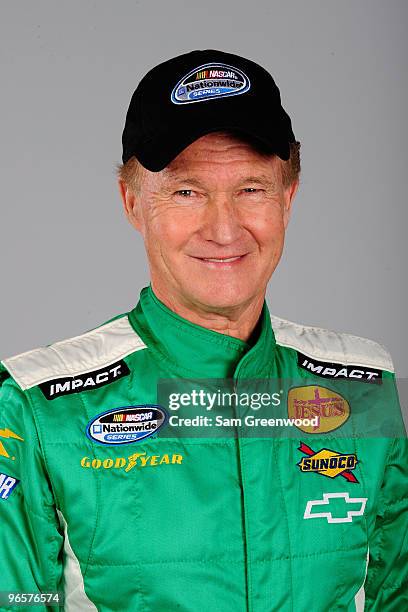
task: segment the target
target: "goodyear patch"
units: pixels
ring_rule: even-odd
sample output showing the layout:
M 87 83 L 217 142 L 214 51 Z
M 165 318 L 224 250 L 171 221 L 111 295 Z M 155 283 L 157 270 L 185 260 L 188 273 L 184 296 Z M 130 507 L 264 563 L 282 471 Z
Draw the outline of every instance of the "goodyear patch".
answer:
M 162 407 L 155 405 L 138 405 L 121 407 L 109 410 L 102 413 L 93 418 L 87 425 L 86 432 L 88 438 L 101 444 L 114 445 L 134 443 L 151 436 L 156 433 L 167 421 L 167 415 Z
M 11 494 L 20 481 L 17 479 L 4 473 L 0 473 L 0 499 L 8 499 Z
M 313 385 L 295 387 L 289 390 L 288 397 L 288 418 L 299 419 L 318 417 L 318 424 L 308 426 L 302 425 L 295 426 L 306 433 L 316 434 L 329 432 L 339 428 L 347 421 L 350 415 L 350 405 L 344 397 L 330 389 L 321 386 Z
M 306 455 L 297 464 L 302 472 L 314 472 L 331 478 L 335 478 L 341 476 L 349 482 L 358 483 L 358 480 L 352 472 L 355 468 L 358 462 L 356 454 L 344 454 L 325 448 L 321 449 L 315 453 L 308 445 L 301 443 L 298 450 Z
M 240 70 L 232 66 L 220 63 L 208 63 L 197 67 L 181 78 L 171 93 L 171 101 L 175 104 L 185 104 L 197 102 L 242 94 L 248 91 L 251 85 L 248 76 Z
M 80 463 L 82 468 L 90 469 L 115 470 L 119 469 L 128 472 L 135 468 L 140 468 L 176 464 L 180 465 L 183 460 L 183 455 L 174 453 L 167 453 L 160 455 L 149 455 L 145 452 L 140 452 L 138 453 L 134 453 L 126 458 L 124 457 L 106 458 L 102 459 L 95 457 L 93 458 L 86 456 L 82 458 Z

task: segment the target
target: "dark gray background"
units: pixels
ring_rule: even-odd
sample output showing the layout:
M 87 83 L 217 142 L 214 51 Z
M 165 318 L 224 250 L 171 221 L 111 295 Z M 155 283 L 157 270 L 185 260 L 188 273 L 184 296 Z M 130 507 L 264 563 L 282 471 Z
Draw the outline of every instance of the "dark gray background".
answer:
M 130 96 L 143 74 L 158 62 L 193 48 L 218 48 L 248 56 L 269 68 L 281 89 L 284 105 L 291 116 L 296 136 L 302 143 L 303 172 L 283 259 L 268 289 L 271 312 L 284 318 L 374 338 L 390 349 L 400 376 L 408 376 L 408 351 L 405 321 L 408 304 L 406 284 L 407 249 L 405 235 L 408 220 L 406 199 L 408 78 L 406 69 L 408 4 L 405 0 L 319 0 L 238 2 L 231 0 L 186 1 L 42 0 L 2 3 L 0 24 L 1 90 L 0 137 L 0 167 L 2 211 L 0 235 L 1 283 L 0 358 L 82 332 L 133 306 L 148 277 L 142 241 L 124 219 L 115 180 L 115 164 L 120 161 L 122 127 Z

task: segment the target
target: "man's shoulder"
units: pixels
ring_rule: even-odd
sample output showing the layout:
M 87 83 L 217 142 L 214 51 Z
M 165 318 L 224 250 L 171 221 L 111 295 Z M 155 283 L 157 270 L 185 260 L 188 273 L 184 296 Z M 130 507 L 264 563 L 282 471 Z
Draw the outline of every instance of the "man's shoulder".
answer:
M 308 370 L 319 366 L 319 361 L 323 364 L 338 364 L 365 367 L 394 372 L 393 362 L 389 352 L 384 346 L 374 340 L 350 334 L 297 323 L 275 316 L 271 316 L 271 321 L 277 344 L 297 351 L 299 362 L 303 358 L 311 360 Z
M 7 371 L 24 391 L 40 384 L 54 379 L 66 377 L 76 377 L 105 368 L 120 361 L 134 352 L 147 347 L 132 327 L 127 314 L 121 314 L 101 325 L 74 337 L 69 338 L 4 359 L 0 362 L 3 372 Z

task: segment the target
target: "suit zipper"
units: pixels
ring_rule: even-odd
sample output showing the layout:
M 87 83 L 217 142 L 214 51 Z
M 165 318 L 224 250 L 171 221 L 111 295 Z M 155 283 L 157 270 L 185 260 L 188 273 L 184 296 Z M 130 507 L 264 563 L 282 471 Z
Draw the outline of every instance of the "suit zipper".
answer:
M 244 464 L 243 455 L 243 450 L 240 437 L 240 427 L 236 427 L 237 458 L 239 473 L 239 480 L 241 488 L 242 525 L 244 540 L 244 551 L 246 591 L 247 595 L 246 600 L 246 606 L 247 612 L 252 612 L 251 591 L 251 586 L 250 565 L 249 561 L 250 557 L 250 553 L 248 531 L 248 523 L 246 497 L 245 486 L 245 477 L 243 465 Z M 240 369 L 239 365 L 233 377 L 233 390 L 238 396 L 238 374 Z M 235 401 L 234 404 L 234 417 L 239 419 L 238 408 Z

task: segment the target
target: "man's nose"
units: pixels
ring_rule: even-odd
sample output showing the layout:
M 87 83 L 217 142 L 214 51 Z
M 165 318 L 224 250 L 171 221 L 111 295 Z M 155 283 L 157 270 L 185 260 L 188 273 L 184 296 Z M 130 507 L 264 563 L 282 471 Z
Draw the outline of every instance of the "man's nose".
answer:
M 203 222 L 202 231 L 202 237 L 207 240 L 211 240 L 220 244 L 230 244 L 240 238 L 243 231 L 236 202 L 234 202 L 233 196 L 227 192 L 212 193 L 206 205 Z

